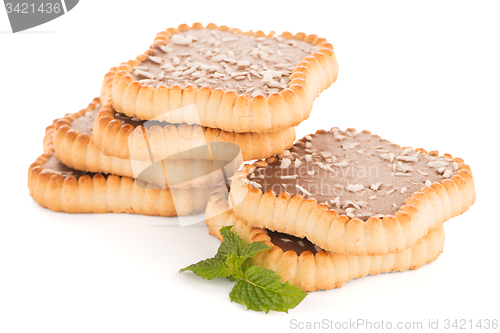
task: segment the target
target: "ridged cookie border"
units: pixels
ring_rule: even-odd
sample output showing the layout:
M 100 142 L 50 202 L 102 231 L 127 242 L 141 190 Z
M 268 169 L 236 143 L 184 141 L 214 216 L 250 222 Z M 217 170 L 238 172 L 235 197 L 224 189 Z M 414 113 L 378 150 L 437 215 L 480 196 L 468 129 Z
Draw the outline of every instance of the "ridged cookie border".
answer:
M 56 212 L 77 213 L 124 213 L 166 217 L 194 215 L 205 211 L 211 189 L 194 188 L 186 189 L 177 189 L 181 204 L 176 210 L 170 189 L 148 189 L 138 186 L 133 178 L 120 176 L 111 174 L 106 177 L 101 174 L 97 174 L 92 177 L 85 175 L 79 178 L 72 176 L 65 177 L 61 174 L 53 172 L 44 168 L 45 162 L 55 153 L 53 141 L 54 127 L 49 124 L 43 141 L 44 153 L 37 158 L 30 166 L 28 170 L 28 186 L 31 197 L 42 207 Z M 98 98 L 91 103 L 98 104 Z M 196 206 L 191 203 L 195 202 Z
M 181 205 L 174 205 L 170 189 L 147 189 L 137 186 L 133 178 L 111 175 L 106 177 L 101 174 L 97 174 L 92 177 L 85 175 L 79 178 L 72 176 L 64 176 L 46 169 L 43 166 L 47 160 L 54 152 L 52 146 L 34 161 L 30 166 L 28 172 L 28 188 L 33 199 L 42 207 L 56 212 L 77 213 L 123 213 L 169 217 L 178 216 L 191 215 L 202 213 L 205 209 L 205 200 L 198 200 L 202 196 L 208 200 L 210 189 L 199 189 L 195 188 L 174 190 L 179 192 L 183 199 Z
M 132 163 L 140 164 L 142 162 L 133 162 L 129 159 L 124 159 L 112 156 L 106 156 L 97 148 L 91 142 L 91 136 L 86 133 L 80 133 L 71 127 L 71 122 L 89 112 L 94 111 L 100 104 L 99 98 L 95 98 L 87 107 L 75 113 L 68 113 L 62 118 L 55 119 L 51 125 L 46 128 L 46 135 L 53 135 L 53 144 L 56 155 L 59 160 L 69 167 L 79 170 L 97 173 L 115 174 L 115 175 L 134 178 L 134 171 Z M 177 189 L 198 188 L 212 187 L 224 181 L 222 175 L 217 173 L 212 173 L 209 175 L 193 179 L 192 181 L 186 182 L 172 186 Z M 200 163 L 195 161 L 173 161 L 172 159 L 171 163 Z M 181 170 L 191 170 L 188 168 L 178 168 Z M 202 161 L 210 165 L 211 161 Z M 184 177 L 191 177 L 185 173 Z M 145 166 L 150 161 L 145 161 Z
M 155 88 L 148 84 L 135 81 L 131 75 L 133 68 L 148 59 L 154 48 L 167 44 L 173 34 L 191 29 L 215 29 L 259 37 L 271 37 L 274 32 L 267 34 L 261 31 L 252 31 L 244 32 L 238 29 L 220 26 L 210 23 L 205 27 L 200 23 L 194 23 L 191 27 L 185 24 L 158 33 L 150 49 L 143 54 L 110 70 L 104 77 L 101 96 L 103 101 L 110 97 L 116 110 L 129 116 L 147 120 L 152 119 L 169 111 L 176 110 L 189 105 L 196 105 L 202 126 L 221 129 L 230 132 L 273 132 L 297 125 L 309 117 L 313 102 L 317 95 L 336 81 L 338 74 L 338 65 L 333 48 L 325 39 L 313 34 L 298 33 L 294 35 L 286 31 L 279 36 L 309 42 L 318 46 L 318 50 L 311 55 L 302 59 L 292 71 L 288 87 L 267 97 L 260 95 L 252 98 L 249 94 L 239 95 L 233 91 L 227 91 L 223 88 L 213 89 L 209 86 L 198 88 L 191 84 L 183 88 L 177 84 L 170 86 L 161 83 Z M 189 123 L 193 120 L 180 116 L 176 123 Z
M 400 252 L 374 256 L 364 255 L 358 256 L 337 254 L 332 252 L 320 251 L 314 254 L 309 251 L 304 251 L 299 255 L 293 250 L 285 251 L 272 243 L 266 229 L 257 228 L 248 226 L 234 215 L 227 201 L 227 196 L 224 191 L 216 189 L 209 198 L 206 215 L 211 217 L 205 220 L 210 233 L 222 241 L 219 229 L 223 226 L 233 225 L 232 231 L 242 238 L 245 243 L 261 241 L 272 247 L 268 250 L 259 253 L 251 260 L 252 264 L 268 268 L 276 272 L 281 278 L 282 282 L 288 281 L 292 285 L 296 286 L 307 292 L 319 290 L 338 288 L 342 287 L 345 282 L 365 276 L 378 274 L 386 272 L 414 270 L 437 259 L 443 251 L 445 240 L 444 223 L 432 229 L 422 238 L 417 241 L 415 245 Z
M 201 158 L 192 148 L 203 146 L 208 142 L 226 142 L 233 143 L 239 146 L 244 162 L 256 159 L 262 159 L 275 155 L 283 154 L 284 151 L 292 146 L 296 137 L 295 128 L 291 127 L 277 132 L 261 133 L 241 133 L 229 132 L 218 129 L 203 127 L 199 125 L 178 124 L 176 125 L 170 124 L 163 127 L 155 126 L 148 128 L 142 127 L 143 131 L 134 131 L 134 127 L 129 124 L 123 124 L 115 118 L 116 112 L 110 103 L 103 105 L 95 121 L 91 141 L 104 155 L 117 157 L 123 159 L 130 159 L 130 146 L 137 147 L 132 156 L 137 160 L 150 160 L 149 151 L 142 148 L 142 142 L 135 143 L 135 138 L 139 138 L 144 141 L 142 135 L 148 138 L 149 145 L 155 147 L 151 151 L 155 160 L 161 159 L 184 152 L 189 152 L 182 158 L 197 159 Z M 231 160 L 235 157 L 229 156 Z
M 459 171 L 451 177 L 424 187 L 407 198 L 404 205 L 393 215 L 386 215 L 381 219 L 372 215 L 367 221 L 342 215 L 322 203 L 318 204 L 315 199 L 306 199 L 301 195 L 290 196 L 286 191 L 278 195 L 271 191 L 264 193 L 259 189 L 245 183 L 242 179 L 246 177 L 251 166 L 247 164 L 244 169 L 237 172 L 233 178 L 230 194 L 233 201 L 240 203 L 234 207 L 235 215 L 253 227 L 265 228 L 308 239 L 322 248 L 336 253 L 350 255 L 376 255 L 399 252 L 412 246 L 431 229 L 436 227 L 441 223 L 468 210 L 475 200 L 475 188 L 471 170 L 460 157 L 453 158 L 449 153 L 442 156 L 451 159 L 458 163 Z M 267 161 L 256 161 L 253 166 L 267 166 Z M 438 156 L 438 151 L 430 151 L 429 155 Z M 421 152 L 428 153 L 423 149 L 417 149 Z M 320 130 L 315 133 L 325 132 Z

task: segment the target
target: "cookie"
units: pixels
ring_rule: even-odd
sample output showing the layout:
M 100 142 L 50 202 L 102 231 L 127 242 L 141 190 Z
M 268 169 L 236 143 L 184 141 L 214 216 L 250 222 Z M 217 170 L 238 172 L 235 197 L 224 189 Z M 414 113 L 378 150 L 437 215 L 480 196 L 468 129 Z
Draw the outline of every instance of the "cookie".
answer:
M 104 155 L 100 150 L 90 143 L 94 120 L 100 109 L 98 97 L 85 108 L 73 114 L 68 114 L 62 118 L 54 120 L 53 124 L 46 129 L 46 135 L 53 135 L 54 147 L 57 158 L 69 167 L 88 172 L 112 174 L 133 178 L 138 178 L 151 184 L 155 184 L 161 187 L 189 188 L 194 187 L 202 188 L 217 185 L 224 181 L 225 177 L 231 177 L 240 164 L 237 160 L 230 163 L 210 160 L 208 156 L 206 160 L 155 160 L 137 161 Z M 226 176 L 221 172 L 213 172 L 222 168 L 226 171 Z
M 78 213 L 124 213 L 170 217 L 180 215 L 191 215 L 204 212 L 211 188 L 165 189 L 152 188 L 143 182 L 141 186 L 132 178 L 108 174 L 84 172 L 67 167 L 55 156 L 53 148 L 50 144 L 50 140 L 46 140 L 48 148 L 29 168 L 28 175 L 28 188 L 33 199 L 41 206 L 57 212 Z
M 105 75 L 102 87 L 101 100 L 112 97 L 114 109 L 128 116 L 148 120 L 161 116 L 163 120 L 172 123 L 200 124 L 205 127 L 217 128 L 230 132 L 275 132 L 297 125 L 309 116 L 313 102 L 319 93 L 335 82 L 338 74 L 338 66 L 332 46 L 323 38 L 302 33 L 293 34 L 286 32 L 275 38 L 274 32 L 266 34 L 261 31 L 248 32 L 210 24 L 205 27 L 198 22 L 190 27 L 184 24 L 159 33 L 149 50 L 135 59 L 122 64 Z M 168 113 L 191 105 L 195 112 Z
M 257 241 L 262 241 L 271 246 L 269 250 L 258 253 L 252 260 L 252 264 L 265 267 L 274 271 L 280 276 L 283 283 L 287 281 L 292 285 L 296 286 L 308 292 L 323 289 L 339 288 L 346 282 L 360 277 L 388 272 L 413 270 L 433 261 L 443 252 L 445 237 L 443 222 L 431 230 L 412 246 L 399 252 L 380 255 L 347 255 L 326 251 L 307 240 L 261 228 L 250 227 L 235 216 L 227 201 L 227 196 L 224 188 L 218 188 L 211 196 L 207 205 L 206 222 L 211 234 L 223 241 L 219 231 L 222 226 L 232 225 L 232 231 L 242 238 L 245 243 Z
M 348 255 L 375 255 L 399 252 L 412 246 L 432 229 L 437 227 L 443 222 L 466 211 L 475 201 L 474 182 L 470 168 L 462 159 L 446 154 L 439 156 L 437 151 L 428 152 L 424 150 L 398 146 L 367 131 L 358 132 L 353 129 L 342 131 L 335 127 L 329 131 L 318 131 L 301 139 L 284 155 L 257 162 L 234 175 L 231 190 L 232 199 L 240 203 L 234 207 L 235 216 L 253 227 L 264 228 L 308 239 L 325 250 Z
M 283 153 L 286 149 L 290 148 L 295 140 L 295 128 L 291 127 L 277 132 L 261 133 L 241 133 L 229 132 L 217 129 L 185 124 L 170 124 L 153 120 L 147 121 L 117 113 L 109 103 L 103 106 L 96 116 L 93 126 L 91 141 L 104 155 L 117 157 L 122 159 L 149 160 L 152 154 L 154 161 L 166 158 L 187 159 L 207 159 L 206 154 L 201 153 L 199 149 L 194 148 L 208 146 L 221 148 L 215 149 L 218 153 L 212 155 L 212 159 L 223 161 L 233 161 L 241 150 L 243 160 L 248 161 L 255 159 L 260 159 Z M 130 147 L 134 148 L 132 157 L 130 153 Z

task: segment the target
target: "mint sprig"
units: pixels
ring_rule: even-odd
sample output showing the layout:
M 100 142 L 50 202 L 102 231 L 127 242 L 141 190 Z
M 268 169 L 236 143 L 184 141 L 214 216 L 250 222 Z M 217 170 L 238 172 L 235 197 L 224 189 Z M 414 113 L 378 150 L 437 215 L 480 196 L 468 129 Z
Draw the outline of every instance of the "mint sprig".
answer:
M 191 271 L 204 279 L 227 278 L 232 281 L 237 281 L 229 295 L 231 301 L 246 305 L 248 309 L 267 312 L 274 311 L 286 312 L 295 307 L 304 299 L 307 294 L 299 288 L 291 285 L 287 282 L 283 284 L 280 281 L 280 277 L 272 270 L 258 266 L 251 266 L 250 261 L 258 252 L 269 249 L 268 245 L 261 241 L 245 244 L 242 239 L 231 231 L 231 225 L 220 229 L 223 240 L 215 256 L 198 262 L 181 269 L 180 272 Z

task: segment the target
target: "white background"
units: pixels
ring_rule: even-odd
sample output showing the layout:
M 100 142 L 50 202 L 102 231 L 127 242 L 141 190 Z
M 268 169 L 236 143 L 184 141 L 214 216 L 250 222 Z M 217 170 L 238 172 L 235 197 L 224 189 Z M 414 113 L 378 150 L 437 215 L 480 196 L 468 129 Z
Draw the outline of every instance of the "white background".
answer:
M 440 328 L 446 319 L 500 319 L 498 269 L 500 223 L 498 209 L 498 122 L 500 82 L 500 26 L 498 1 L 420 1 L 416 2 L 396 1 L 252 1 L 246 2 L 141 0 L 137 2 L 82 0 L 72 11 L 58 19 L 25 32 L 12 35 L 5 11 L 0 7 L 0 107 L 3 117 L 1 132 L 2 162 L 0 245 L 0 332 L 165 332 L 214 328 L 224 331 L 286 330 L 293 329 L 292 320 L 303 322 L 324 320 L 422 321 L 426 329 L 429 320 L 439 319 Z M 27 187 L 27 168 L 42 152 L 44 129 L 53 119 L 83 108 L 99 93 L 102 79 L 108 69 L 145 51 L 159 31 L 185 23 L 214 23 L 247 30 L 306 32 L 324 37 L 334 45 L 340 68 L 339 80 L 316 100 L 311 117 L 297 128 L 297 137 L 332 127 L 366 129 L 401 145 L 426 148 L 462 157 L 472 168 L 476 182 L 477 202 L 468 212 L 446 223 L 446 247 L 439 260 L 416 271 L 372 276 L 349 282 L 339 289 L 311 293 L 299 306 L 288 313 L 257 313 L 229 301 L 228 295 L 234 283 L 227 280 L 207 281 L 188 273 L 179 274 L 178 269 L 215 254 L 219 242 L 209 235 L 203 223 L 186 228 L 179 227 L 175 219 L 126 215 L 74 215 L 52 212 L 38 206 L 30 197 Z

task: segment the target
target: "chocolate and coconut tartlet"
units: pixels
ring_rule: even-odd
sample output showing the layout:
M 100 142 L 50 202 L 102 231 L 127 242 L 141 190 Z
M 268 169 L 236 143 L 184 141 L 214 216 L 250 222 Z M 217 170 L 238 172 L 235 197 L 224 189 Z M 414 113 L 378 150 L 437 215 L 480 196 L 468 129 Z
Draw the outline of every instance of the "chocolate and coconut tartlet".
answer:
M 308 117 L 314 100 L 319 93 L 335 82 L 338 74 L 338 66 L 332 46 L 324 39 L 313 35 L 284 33 L 276 37 L 273 32 L 266 34 L 261 31 L 247 32 L 213 24 L 205 26 L 195 22 L 191 27 L 184 24 L 159 33 L 149 50 L 142 55 L 113 69 L 105 76 L 102 88 L 101 99 L 112 98 L 114 109 L 128 116 L 148 120 L 161 116 L 168 122 L 177 123 L 199 124 L 205 127 L 216 128 L 231 132 L 273 132 L 295 126 Z M 186 113 L 168 113 L 190 105 L 196 106 L 197 119 L 193 119 Z
M 240 151 L 244 161 L 266 158 L 270 156 L 281 154 L 293 145 L 295 138 L 295 128 L 291 127 L 281 131 L 265 133 L 242 133 L 228 132 L 218 129 L 203 127 L 198 125 L 178 124 L 172 124 L 155 120 L 142 120 L 136 117 L 129 117 L 114 110 L 111 103 L 106 103 L 95 116 L 91 139 L 92 144 L 107 156 L 113 156 L 123 159 L 148 160 L 152 157 L 156 161 L 164 158 L 198 160 L 208 158 L 197 148 L 205 146 L 221 146 L 211 159 L 231 162 Z M 147 136 L 147 145 L 143 138 Z
M 113 174 L 138 179 L 146 182 L 150 185 L 154 185 L 165 188 L 205 188 L 217 185 L 225 181 L 221 173 L 214 172 L 214 166 L 224 166 L 228 176 L 232 176 L 239 165 L 228 161 L 212 161 L 208 155 L 206 159 L 191 160 L 187 159 L 170 159 L 154 158 L 150 160 L 136 160 L 105 155 L 91 143 L 93 134 L 94 121 L 101 110 L 99 99 L 95 99 L 88 107 L 76 113 L 68 114 L 62 118 L 56 119 L 49 128 L 53 133 L 54 148 L 58 159 L 66 165 L 79 170 L 97 173 Z M 148 140 L 142 136 L 144 149 Z M 102 109 L 108 109 L 110 105 L 103 105 Z M 179 141 L 173 139 L 174 145 Z
M 172 160 L 155 163 L 148 161 L 135 161 L 105 155 L 90 142 L 95 119 L 101 107 L 99 98 L 96 98 L 84 109 L 55 120 L 46 129 L 44 140 L 44 153 L 30 166 L 28 176 L 28 185 L 31 195 L 41 206 L 52 210 L 73 213 L 130 213 L 159 216 L 193 215 L 204 212 L 210 191 L 217 185 L 224 182 L 222 175 L 213 172 L 213 160 Z
M 431 230 L 412 246 L 400 252 L 376 255 L 346 255 L 324 250 L 309 240 L 263 228 L 250 227 L 242 220 L 236 217 L 228 202 L 227 193 L 224 188 L 218 187 L 212 194 L 209 199 L 206 212 L 206 221 L 210 234 L 222 240 L 219 231 L 221 227 L 232 225 L 232 231 L 238 235 L 246 243 L 261 241 L 268 245 L 270 249 L 259 253 L 251 259 L 252 264 L 265 267 L 274 271 L 280 276 L 283 283 L 287 281 L 291 284 L 309 292 L 324 289 L 341 288 L 345 282 L 368 275 L 380 274 L 384 272 L 401 271 L 416 269 L 435 260 L 443 252 L 445 237 L 443 222 Z
M 475 201 L 474 183 L 470 168 L 460 159 L 447 154 L 439 156 L 437 152 L 398 146 L 366 131 L 360 132 L 350 129 L 344 131 L 334 128 L 329 131 L 322 130 L 301 139 L 285 154 L 257 162 L 236 174 L 231 189 L 231 196 L 235 203 L 234 215 L 251 227 L 264 228 L 306 239 L 326 250 L 345 255 L 375 255 L 399 252 L 412 246 L 431 230 L 450 218 L 465 212 Z
M 86 172 L 70 168 L 57 159 L 50 144 L 50 140 L 46 140 L 49 145 L 44 154 L 38 157 L 29 168 L 28 175 L 28 188 L 33 199 L 41 206 L 56 212 L 79 213 L 123 213 L 170 217 L 175 216 L 199 214 L 204 211 L 211 189 L 203 188 L 173 189 L 165 189 L 151 188 L 147 186 L 139 186 L 133 178 L 107 174 Z M 174 203 L 173 195 L 176 199 Z

